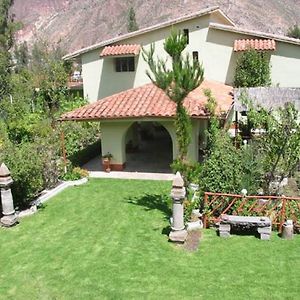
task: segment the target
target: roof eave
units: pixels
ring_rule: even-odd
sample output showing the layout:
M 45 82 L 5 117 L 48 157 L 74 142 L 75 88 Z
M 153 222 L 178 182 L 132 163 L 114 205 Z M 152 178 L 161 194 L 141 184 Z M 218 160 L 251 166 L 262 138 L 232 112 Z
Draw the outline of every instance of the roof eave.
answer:
M 234 27 L 226 25 L 222 25 L 217 23 L 209 23 L 209 28 L 226 31 L 242 34 L 265 38 L 269 39 L 273 39 L 277 41 L 282 42 L 298 45 L 299 47 L 300 43 L 300 40 L 283 36 L 257 31 L 244 29 L 238 27 Z

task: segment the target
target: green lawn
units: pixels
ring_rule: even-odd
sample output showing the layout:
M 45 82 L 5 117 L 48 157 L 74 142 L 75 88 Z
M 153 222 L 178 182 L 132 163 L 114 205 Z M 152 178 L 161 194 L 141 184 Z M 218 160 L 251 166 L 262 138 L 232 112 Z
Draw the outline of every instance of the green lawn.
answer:
M 274 232 L 270 241 L 262 241 L 252 236 L 233 236 L 229 239 L 220 239 L 213 230 L 204 230 L 200 248 L 196 253 L 188 253 L 168 242 L 168 215 L 170 211 L 166 203 L 170 189 L 170 182 L 115 180 L 98 180 L 94 179 L 84 186 L 69 188 L 48 202 L 46 207 L 33 216 L 22 219 L 21 224 L 11 229 L 0 229 L 0 299 L 141 299 L 145 298 L 156 299 L 300 299 L 300 235 L 291 241 L 280 240 Z

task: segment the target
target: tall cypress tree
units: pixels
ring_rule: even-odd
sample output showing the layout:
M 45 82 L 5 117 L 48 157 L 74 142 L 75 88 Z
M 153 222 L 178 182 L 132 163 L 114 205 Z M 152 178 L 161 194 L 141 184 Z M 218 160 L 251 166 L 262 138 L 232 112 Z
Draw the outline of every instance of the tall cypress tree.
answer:
M 127 23 L 127 31 L 130 32 L 137 31 L 139 29 L 136 19 L 134 8 L 131 6 L 129 9 Z
M 13 24 L 13 20 L 9 14 L 9 7 L 13 4 L 13 0 L 0 0 L 0 100 L 9 93 L 10 89 L 10 75 L 11 57 L 9 51 L 13 45 L 13 33 L 14 29 Z

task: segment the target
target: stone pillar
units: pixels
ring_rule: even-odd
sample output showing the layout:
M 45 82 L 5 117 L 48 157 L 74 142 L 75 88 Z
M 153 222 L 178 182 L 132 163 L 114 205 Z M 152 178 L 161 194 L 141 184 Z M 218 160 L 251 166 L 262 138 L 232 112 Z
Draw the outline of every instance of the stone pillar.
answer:
M 293 222 L 292 220 L 288 220 L 283 224 L 281 237 L 284 239 L 293 239 L 294 228 L 293 227 Z
M 172 229 L 169 235 L 169 239 L 174 242 L 176 242 L 183 243 L 185 240 L 187 236 L 187 231 L 185 230 L 184 219 L 184 214 L 183 201 L 186 195 L 186 191 L 184 186 L 184 182 L 179 172 L 177 172 L 173 181 L 172 189 L 171 192 L 171 196 L 173 200 L 173 215 L 171 225 L 171 229 Z
M 16 216 L 13 201 L 13 199 L 10 186 L 12 185 L 13 181 L 10 175 L 10 172 L 7 167 L 3 162 L 0 167 L 0 184 L 1 194 L 2 212 L 3 216 L 0 221 L 1 221 L 1 225 L 5 226 L 6 227 L 10 227 L 14 225 L 18 222 L 18 220 Z

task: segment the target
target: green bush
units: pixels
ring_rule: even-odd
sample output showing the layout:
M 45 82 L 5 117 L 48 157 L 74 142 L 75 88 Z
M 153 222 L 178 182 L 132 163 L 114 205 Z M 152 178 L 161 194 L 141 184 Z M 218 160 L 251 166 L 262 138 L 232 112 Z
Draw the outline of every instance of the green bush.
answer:
M 201 170 L 201 164 L 199 163 L 184 163 L 179 159 L 175 159 L 171 165 L 171 167 L 174 173 L 178 172 L 176 171 L 180 172 L 184 179 L 186 187 L 189 183 L 198 183 Z
M 300 39 L 300 28 L 296 23 L 294 26 L 290 27 L 287 33 L 287 36 L 298 39 Z
M 15 206 L 22 208 L 27 207 L 32 200 L 44 189 L 53 187 L 57 184 L 59 175 L 60 175 L 58 145 L 58 141 L 54 134 L 49 136 L 46 138 L 38 138 L 32 142 L 23 142 L 19 144 L 14 144 L 8 141 L 3 144 L 0 155 L 0 162 L 5 162 L 11 172 L 14 182 L 12 186 L 12 191 L 14 198 Z
M 65 145 L 67 156 L 70 157 L 87 147 L 87 146 L 96 143 L 100 138 L 100 122 L 63 122 L 60 128 L 64 131 L 65 139 Z
M 37 152 L 36 145 L 29 143 L 23 143 L 17 146 L 12 144 L 7 145 L 2 153 L 1 158 L 2 162 L 3 160 L 10 170 L 14 182 L 12 186 L 12 190 L 14 201 L 15 206 L 23 208 L 27 206 L 30 201 L 34 199 L 44 187 L 42 170 L 43 166 L 41 158 Z
M 234 79 L 234 85 L 237 87 L 248 87 L 269 86 L 271 83 L 271 79 L 269 59 L 268 54 L 264 52 L 260 52 L 250 49 L 241 54 L 237 61 L 236 71 Z
M 224 132 L 220 132 L 220 133 L 216 138 L 214 143 L 214 147 L 211 151 L 210 157 L 206 159 L 203 164 L 202 170 L 200 174 L 200 186 L 202 193 L 207 191 L 211 192 L 232 193 L 239 193 L 240 191 L 242 175 L 242 169 L 241 155 L 239 150 L 235 148 L 230 139 L 228 135 Z
M 78 180 L 85 177 L 88 177 L 88 171 L 84 169 L 77 167 L 73 168 L 70 168 L 67 173 L 63 174 L 61 178 L 66 181 L 69 181 Z

